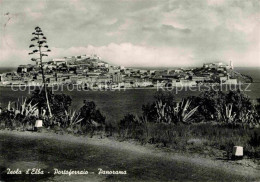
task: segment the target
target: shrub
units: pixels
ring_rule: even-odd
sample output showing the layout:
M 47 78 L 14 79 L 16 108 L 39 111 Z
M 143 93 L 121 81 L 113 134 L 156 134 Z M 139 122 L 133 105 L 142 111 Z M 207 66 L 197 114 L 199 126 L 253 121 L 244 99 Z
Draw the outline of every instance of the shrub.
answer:
M 253 134 L 250 135 L 249 144 L 254 147 L 259 147 L 260 145 L 260 128 L 256 129 L 255 129 L 253 133 Z
M 72 100 L 70 96 L 63 94 L 53 94 L 50 89 L 47 89 L 50 105 L 51 110 L 53 115 L 50 119 L 47 107 L 45 92 L 44 90 L 39 90 L 39 89 L 34 91 L 28 102 L 34 103 L 38 103 L 37 106 L 39 111 L 39 115 L 42 120 L 43 118 L 43 123 L 45 127 L 49 127 L 53 128 L 55 126 L 60 126 L 64 125 L 64 120 L 68 110 L 71 104 Z
M 110 123 L 106 123 L 105 126 L 105 131 L 107 135 L 107 137 L 112 136 L 115 132 L 116 134 L 117 128 Z
M 244 94 L 238 90 L 236 91 L 231 91 L 227 93 L 220 91 L 207 91 L 203 93 L 198 97 L 191 97 L 189 98 L 195 102 L 192 103 L 197 103 L 199 106 L 198 111 L 194 116 L 198 118 L 204 118 L 204 121 L 208 121 L 213 120 L 217 121 L 221 124 L 228 125 L 234 127 L 234 126 L 253 127 L 259 125 L 259 117 L 255 108 L 248 97 Z
M 149 122 L 156 122 L 157 120 L 157 116 L 156 105 L 154 101 L 153 103 L 149 104 L 151 103 L 148 103 L 142 106 L 143 116 L 145 116 Z
M 65 114 L 59 118 L 61 119 L 60 121 L 61 127 L 66 128 L 72 130 L 77 126 L 75 125 L 79 125 L 80 123 L 80 122 L 84 119 L 80 117 L 80 113 L 79 113 L 75 111 L 70 111 L 72 110 L 66 111 L 65 109 Z
M 53 115 L 57 117 L 57 116 L 64 115 L 66 110 L 67 112 L 68 110 L 71 105 L 72 100 L 70 96 L 63 94 L 53 94 L 49 89 L 47 90 L 50 104 L 51 110 Z M 35 90 L 32 95 L 29 99 L 29 102 L 32 102 L 33 104 L 38 103 L 38 105 L 37 106 L 40 112 L 40 114 L 43 114 L 45 111 L 47 116 L 48 115 L 48 111 L 46 102 L 45 91 L 43 90 Z
M 122 120 L 121 120 L 119 124 L 120 136 L 125 137 L 127 137 L 137 139 L 141 139 L 143 137 L 144 131 L 144 126 L 140 119 L 132 114 L 126 114 Z
M 188 99 L 184 99 L 180 102 L 175 102 L 174 99 L 173 93 L 169 92 L 161 92 L 163 91 L 156 93 L 155 97 L 156 101 L 151 104 L 143 105 L 142 109 L 143 111 L 143 117 L 146 117 L 149 122 L 168 123 L 174 123 L 176 124 L 180 122 L 183 123 L 187 123 L 191 121 L 194 114 L 197 111 L 198 107 L 196 106 L 191 108 L 191 104 L 192 100 Z
M 158 117 L 159 114 L 160 116 L 160 110 L 158 113 L 158 105 L 156 105 L 159 101 L 161 105 L 167 105 L 167 108 L 164 109 L 167 109 L 169 105 L 171 108 L 174 104 L 175 97 L 173 92 L 164 92 L 160 90 L 154 95 L 155 101 L 156 102 L 150 103 L 152 104 L 148 103 L 147 104 L 142 106 L 143 116 L 146 117 L 149 122 L 157 122 L 161 120 Z
M 8 105 L 3 111 L 0 116 L 0 119 L 4 126 L 11 129 L 23 127 L 21 128 L 24 130 L 26 126 L 30 125 L 32 126 L 37 118 L 39 117 L 39 112 L 37 108 L 37 104 L 33 105 L 30 101 L 29 104 L 26 99 L 27 98 L 20 100 L 19 99 L 14 103 L 9 102 Z
M 196 97 L 195 96 L 184 99 L 180 102 L 174 102 L 174 98 L 168 93 L 158 93 L 156 96 L 155 101 L 150 104 L 142 105 L 143 114 L 140 118 L 132 114 L 128 114 L 119 122 L 119 130 L 122 137 L 126 137 L 136 139 L 142 142 L 147 142 L 159 145 L 160 146 L 171 147 L 182 151 L 184 150 L 188 150 L 213 153 L 219 155 L 219 150 L 224 151 L 228 159 L 230 158 L 233 146 L 238 145 L 244 146 L 245 155 L 257 157 L 260 150 L 260 138 L 259 129 L 254 135 L 252 129 L 249 128 L 259 126 L 259 117 L 256 109 L 247 96 L 239 91 L 232 91 L 227 93 L 219 91 L 209 91 L 201 94 L 200 96 Z M 199 121 L 208 121 L 205 123 L 196 123 Z
M 80 122 L 81 127 L 83 128 L 83 132 L 92 132 L 92 133 L 97 130 L 101 130 L 103 127 L 105 123 L 105 117 L 101 114 L 100 110 L 96 108 L 96 104 L 92 101 L 88 101 L 84 100 L 84 106 L 80 108 L 79 113 L 79 117 L 83 119 Z

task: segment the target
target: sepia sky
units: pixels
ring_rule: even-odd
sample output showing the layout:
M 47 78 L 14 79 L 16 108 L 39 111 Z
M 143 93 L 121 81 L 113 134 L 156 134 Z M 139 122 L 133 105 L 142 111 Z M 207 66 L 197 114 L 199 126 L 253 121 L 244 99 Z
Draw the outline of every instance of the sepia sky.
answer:
M 88 54 L 97 54 L 110 63 L 117 65 L 132 66 L 144 66 L 148 67 L 155 66 L 165 67 L 186 66 L 200 66 L 205 62 L 222 61 L 226 63 L 232 60 L 235 66 L 255 66 L 260 67 L 260 0 L 254 0 L 131 0 L 26 0 L 0 0 L 1 17 L 0 42 L 0 61 L 1 67 L 14 66 L 21 64 L 32 63 L 28 55 L 31 36 L 35 26 L 40 26 L 45 34 L 52 52 L 46 60 L 59 57 Z

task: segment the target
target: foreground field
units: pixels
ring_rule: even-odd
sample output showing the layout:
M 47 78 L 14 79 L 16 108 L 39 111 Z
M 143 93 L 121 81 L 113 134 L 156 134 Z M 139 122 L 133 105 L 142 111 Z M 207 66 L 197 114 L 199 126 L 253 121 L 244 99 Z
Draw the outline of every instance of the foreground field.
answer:
M 49 133 L 16 132 L 10 131 L 0 131 L 0 145 L 1 156 L 0 161 L 1 165 L 1 180 L 8 181 L 22 181 L 27 180 L 34 181 L 38 180 L 45 181 L 255 181 L 260 180 L 259 168 L 251 166 L 235 162 L 228 162 L 223 160 L 204 158 L 183 154 L 178 154 L 157 149 L 150 145 L 142 146 L 135 143 L 127 142 L 120 142 L 106 138 L 105 139 L 70 136 L 71 135 L 60 135 Z M 5 174 L 6 168 L 17 169 L 24 171 L 29 168 L 40 168 L 46 172 L 44 175 L 9 175 Z M 87 175 L 53 175 L 53 169 L 56 168 L 62 170 L 87 170 L 95 173 Z M 98 168 L 105 170 L 116 170 L 127 171 L 127 175 L 98 175 Z

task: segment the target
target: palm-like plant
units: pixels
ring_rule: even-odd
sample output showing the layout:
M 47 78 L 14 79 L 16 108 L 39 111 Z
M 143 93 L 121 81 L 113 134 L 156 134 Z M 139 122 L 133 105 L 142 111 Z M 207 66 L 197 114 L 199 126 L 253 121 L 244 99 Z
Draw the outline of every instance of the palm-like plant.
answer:
M 46 101 L 49 113 L 49 116 L 52 117 L 52 114 L 49 101 L 47 89 L 45 76 L 44 71 L 43 64 L 42 60 L 44 56 L 49 56 L 46 53 L 51 51 L 48 47 L 46 39 L 47 39 L 44 35 L 40 27 L 37 26 L 32 34 L 34 37 L 30 40 L 34 43 L 29 46 L 29 48 L 33 48 L 32 52 L 29 53 L 29 55 L 35 54 L 40 55 L 36 57 L 38 58 L 33 58 L 30 60 L 37 62 L 35 63 L 40 65 L 40 67 L 42 75 L 43 85 L 45 93 Z M 39 63 L 38 61 L 39 59 Z

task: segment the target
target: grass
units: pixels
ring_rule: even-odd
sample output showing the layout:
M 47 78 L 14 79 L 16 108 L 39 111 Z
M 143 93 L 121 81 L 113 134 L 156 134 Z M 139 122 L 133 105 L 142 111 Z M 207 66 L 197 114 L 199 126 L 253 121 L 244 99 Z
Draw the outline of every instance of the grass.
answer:
M 127 134 L 120 136 L 126 139 L 134 139 L 143 143 L 149 143 L 154 144 L 159 147 L 165 147 L 177 150 L 178 151 L 186 151 L 205 154 L 214 155 L 218 152 L 219 157 L 222 157 L 226 159 L 230 159 L 233 146 L 239 145 L 244 147 L 244 153 L 247 157 L 252 158 L 260 158 L 260 145 L 259 147 L 260 139 L 260 129 L 252 129 L 239 127 L 235 128 L 230 128 L 226 126 L 222 126 L 211 123 L 205 123 L 185 125 L 183 124 L 178 125 L 159 123 L 146 123 L 141 125 L 140 124 L 135 126 L 135 130 L 128 130 Z

